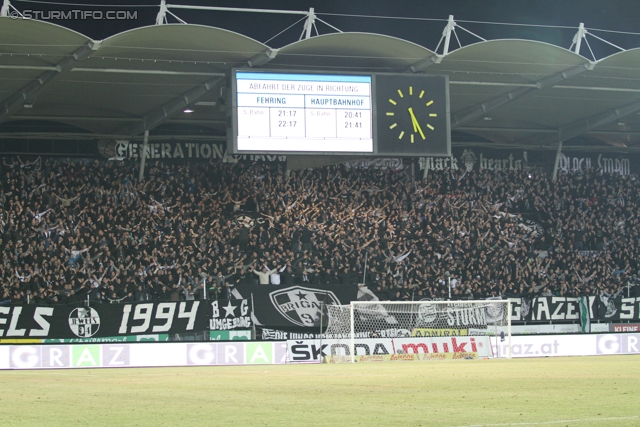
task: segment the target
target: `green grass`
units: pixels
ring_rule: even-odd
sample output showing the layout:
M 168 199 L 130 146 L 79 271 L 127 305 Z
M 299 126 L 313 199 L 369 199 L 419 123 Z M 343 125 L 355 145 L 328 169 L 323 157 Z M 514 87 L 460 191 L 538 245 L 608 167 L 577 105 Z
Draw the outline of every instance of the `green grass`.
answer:
M 523 426 L 640 426 L 640 356 L 607 356 L 602 357 L 495 360 L 370 363 L 357 364 L 171 368 L 34 371 L 0 371 L 0 425 L 5 426 L 148 426 L 404 426 Z

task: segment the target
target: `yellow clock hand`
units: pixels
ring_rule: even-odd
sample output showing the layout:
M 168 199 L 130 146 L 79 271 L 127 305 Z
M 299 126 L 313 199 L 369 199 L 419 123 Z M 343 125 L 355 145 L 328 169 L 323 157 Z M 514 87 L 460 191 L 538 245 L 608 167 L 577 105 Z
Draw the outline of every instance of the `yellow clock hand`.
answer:
M 413 127 L 413 131 L 414 133 L 417 132 L 416 121 L 413 112 L 412 108 L 410 107 L 408 110 L 410 114 Z
M 414 132 L 417 131 L 419 132 L 423 140 L 425 140 L 426 139 L 423 131 L 420 125 L 413 112 L 413 110 L 411 107 L 408 109 L 411 116 L 412 121 L 414 129 Z
M 426 138 L 424 134 L 422 129 L 417 120 L 416 121 L 416 125 L 419 132 L 423 140 L 427 139 Z

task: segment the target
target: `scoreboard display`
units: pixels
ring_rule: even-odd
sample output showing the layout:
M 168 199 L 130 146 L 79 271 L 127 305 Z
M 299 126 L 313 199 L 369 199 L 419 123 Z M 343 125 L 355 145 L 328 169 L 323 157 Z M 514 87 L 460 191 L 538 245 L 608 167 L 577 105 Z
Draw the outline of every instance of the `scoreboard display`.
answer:
M 230 115 L 231 123 L 229 147 L 233 154 L 351 154 L 381 156 L 416 155 L 450 156 L 450 141 L 448 83 L 447 76 L 383 74 L 345 74 L 311 73 L 241 70 L 232 70 L 231 83 Z

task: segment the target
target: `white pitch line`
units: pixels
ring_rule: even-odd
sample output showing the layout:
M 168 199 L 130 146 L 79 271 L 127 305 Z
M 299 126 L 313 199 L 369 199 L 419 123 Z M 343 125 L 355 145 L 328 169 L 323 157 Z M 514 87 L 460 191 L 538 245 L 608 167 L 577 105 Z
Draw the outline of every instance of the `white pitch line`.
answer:
M 14 374 L 26 375 L 41 376 L 48 375 L 71 376 L 78 376 L 95 377 L 95 375 L 89 374 L 72 373 L 72 372 L 67 373 L 61 372 L 53 372 L 49 370 L 43 370 L 31 371 L 15 369 L 10 371 L 16 373 Z
M 38 376 L 50 375 L 67 376 L 79 376 L 92 377 L 96 378 L 99 374 L 79 373 L 88 369 L 99 369 L 97 368 L 85 368 L 67 369 L 61 368 L 61 372 L 57 372 L 54 370 L 49 369 L 41 370 L 26 370 L 22 371 L 17 369 L 8 371 L 22 374 Z M 143 373 L 137 373 L 142 376 L 175 376 L 175 373 Z M 145 369 L 144 367 L 139 369 Z
M 459 426 L 451 426 L 454 427 L 495 427 L 518 426 L 528 426 L 545 425 L 549 425 L 567 423 L 576 423 L 590 421 L 604 421 L 623 420 L 636 419 L 640 418 L 640 416 L 629 416 L 627 417 L 616 417 L 594 418 L 573 419 L 567 420 L 561 420 L 538 422 L 528 422 L 510 423 L 488 424 L 479 424 Z

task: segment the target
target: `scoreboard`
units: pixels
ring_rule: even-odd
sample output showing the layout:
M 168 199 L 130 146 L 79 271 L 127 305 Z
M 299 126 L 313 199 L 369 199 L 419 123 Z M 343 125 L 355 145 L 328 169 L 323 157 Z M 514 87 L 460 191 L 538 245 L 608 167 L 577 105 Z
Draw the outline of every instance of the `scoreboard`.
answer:
M 437 76 L 394 74 L 345 74 L 311 73 L 242 70 L 232 70 L 231 83 L 229 149 L 234 154 L 335 154 L 431 156 L 450 156 L 450 145 L 448 81 L 446 76 Z

